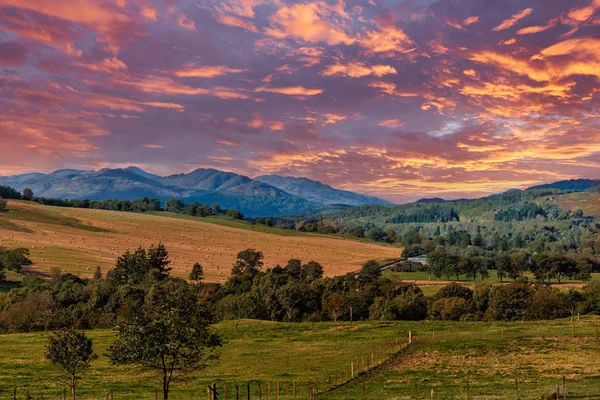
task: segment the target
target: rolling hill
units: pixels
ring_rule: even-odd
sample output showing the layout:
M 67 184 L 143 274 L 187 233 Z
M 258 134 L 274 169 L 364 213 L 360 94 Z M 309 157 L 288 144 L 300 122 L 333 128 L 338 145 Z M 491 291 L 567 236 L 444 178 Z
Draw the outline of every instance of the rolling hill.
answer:
M 396 248 L 320 235 L 304 234 L 257 225 L 221 217 L 198 218 L 166 213 L 157 214 L 116 212 L 102 210 L 50 207 L 31 202 L 10 200 L 8 204 L 8 211 L 0 212 L 0 246 L 11 248 L 24 247 L 30 250 L 35 269 L 48 275 L 52 267 L 58 267 L 67 272 L 90 277 L 99 264 L 105 272 L 114 266 L 116 258 L 127 250 L 162 242 L 171 254 L 173 275 L 187 278 L 194 262 L 200 262 L 205 268 L 207 280 L 222 282 L 229 274 L 237 253 L 250 247 L 265 253 L 265 267 L 273 267 L 277 264 L 285 264 L 290 258 L 297 258 L 307 261 L 313 260 L 322 264 L 327 275 L 336 275 L 357 270 L 368 259 L 383 259 L 399 257 L 400 250 Z
M 35 173 L 4 177 L 0 177 L 0 184 L 12 187 L 20 191 L 27 187 L 31 188 L 36 196 L 75 199 L 105 200 L 115 198 L 123 200 L 145 197 L 158 198 L 163 201 L 176 197 L 186 202 L 217 203 L 222 207 L 237 209 L 249 217 L 268 216 L 309 213 L 325 205 L 336 204 L 352 206 L 366 204 L 390 204 L 384 200 L 337 189 L 321 183 L 303 178 L 272 178 L 254 179 L 238 174 L 211 169 L 198 169 L 186 174 L 177 174 L 164 177 L 152 174 L 135 167 L 130 167 L 123 169 L 102 169 L 97 171 L 59 170 L 49 174 Z

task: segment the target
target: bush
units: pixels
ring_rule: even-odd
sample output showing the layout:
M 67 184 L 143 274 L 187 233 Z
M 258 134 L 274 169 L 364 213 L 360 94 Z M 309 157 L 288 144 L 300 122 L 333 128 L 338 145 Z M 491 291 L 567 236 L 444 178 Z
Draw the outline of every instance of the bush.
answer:
M 432 319 L 450 321 L 459 321 L 465 315 L 474 313 L 474 308 L 472 302 L 458 297 L 453 297 L 451 298 L 442 298 L 433 302 L 431 306 L 429 314 Z

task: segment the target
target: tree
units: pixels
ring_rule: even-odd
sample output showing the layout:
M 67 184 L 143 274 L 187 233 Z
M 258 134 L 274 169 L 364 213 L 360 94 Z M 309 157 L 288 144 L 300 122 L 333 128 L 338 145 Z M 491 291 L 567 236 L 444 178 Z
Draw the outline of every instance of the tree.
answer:
M 195 263 L 192 268 L 192 270 L 189 276 L 189 279 L 197 284 L 204 278 L 204 269 L 201 264 L 197 263 Z
M 113 364 L 138 365 L 150 370 L 158 371 L 162 377 L 163 400 L 168 400 L 170 386 L 175 373 L 183 374 L 206 367 L 209 361 L 218 358 L 214 350 L 221 345 L 221 338 L 210 330 L 209 325 L 212 321 L 212 317 L 205 305 L 198 303 L 196 290 L 182 280 L 169 279 L 153 286 L 140 310 L 130 313 L 119 326 L 116 340 L 108 349 L 107 355 Z
M 49 341 L 47 347 L 46 358 L 56 367 L 71 389 L 72 399 L 76 400 L 76 386 L 79 380 L 81 380 L 85 372 L 89 369 L 91 362 L 98 357 L 93 351 L 92 340 L 86 337 L 84 333 L 78 332 L 74 330 L 68 330 L 63 332 L 58 332 L 49 337 Z
M 369 239 L 374 241 L 381 242 L 386 241 L 387 236 L 383 229 L 382 229 L 378 226 L 376 226 L 371 228 L 365 233 L 365 237 Z
M 165 205 L 165 210 L 166 212 L 179 213 L 183 211 L 185 207 L 185 203 L 182 201 L 175 198 L 172 199 L 167 201 Z
M 29 188 L 25 188 L 23 192 L 22 199 L 25 200 L 30 201 L 33 199 L 34 195 L 33 191 Z
M 97 266 L 94 273 L 94 277 L 92 278 L 97 281 L 102 280 L 102 271 L 100 266 Z
M 237 254 L 237 258 L 232 270 L 232 275 L 239 275 L 247 273 L 253 275 L 257 273 L 260 268 L 264 265 L 263 260 L 264 256 L 262 252 L 251 249 L 247 249 L 242 251 Z
M 513 281 L 522 276 L 524 271 L 527 269 L 527 256 L 523 253 L 517 252 L 509 255 L 510 262 L 508 266 L 507 274 L 509 278 L 513 279 Z
M 381 277 L 381 267 L 378 262 L 374 260 L 370 260 L 365 263 L 362 267 L 359 273 L 359 277 L 362 278 L 368 283 L 374 282 Z
M 29 250 L 25 248 L 18 248 L 10 250 L 4 249 L 0 247 L 0 272 L 3 268 L 20 273 L 23 267 L 32 265 L 33 263 L 29 258 Z
M 323 306 L 324 310 L 330 312 L 335 324 L 337 325 L 337 320 L 339 316 L 343 313 L 345 305 L 345 299 L 343 293 L 335 292 L 328 295 L 324 301 Z
M 7 204 L 6 200 L 5 200 L 0 197 L 0 211 L 2 211 L 6 209 L 7 208 Z

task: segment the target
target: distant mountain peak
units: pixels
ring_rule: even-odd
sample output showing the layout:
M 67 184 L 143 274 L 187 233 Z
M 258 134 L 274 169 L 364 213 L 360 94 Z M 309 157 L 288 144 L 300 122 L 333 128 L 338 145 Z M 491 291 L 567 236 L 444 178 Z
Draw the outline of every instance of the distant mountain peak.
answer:
M 344 190 L 336 189 L 331 186 L 318 181 L 303 177 L 286 177 L 278 175 L 262 175 L 254 179 L 278 188 L 288 193 L 321 205 L 348 205 L 352 206 L 365 205 L 389 205 L 393 203 L 379 198 Z

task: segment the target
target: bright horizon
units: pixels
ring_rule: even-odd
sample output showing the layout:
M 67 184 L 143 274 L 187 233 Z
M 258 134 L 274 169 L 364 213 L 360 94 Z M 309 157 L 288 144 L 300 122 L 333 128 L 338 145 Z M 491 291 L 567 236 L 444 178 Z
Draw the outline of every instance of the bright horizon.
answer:
M 233 0 L 227 1 L 143 0 L 0 0 L 0 157 L 0 176 L 68 169 L 124 168 L 131 165 L 161 175 L 189 172 L 197 168 L 213 168 L 253 177 L 265 174 L 305 177 L 336 187 L 403 203 L 424 197 L 471 198 L 566 179 L 600 177 L 600 0 L 495 2 L 465 1 L 386 0 L 294 2 L 281 0 Z

